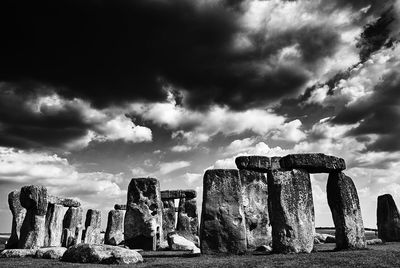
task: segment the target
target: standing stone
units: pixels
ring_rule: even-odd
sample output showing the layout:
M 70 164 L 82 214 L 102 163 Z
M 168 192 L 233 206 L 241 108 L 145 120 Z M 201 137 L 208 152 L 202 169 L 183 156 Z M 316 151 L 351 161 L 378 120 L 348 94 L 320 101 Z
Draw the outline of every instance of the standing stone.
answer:
M 271 167 L 271 161 L 269 157 L 263 156 L 240 156 L 235 159 L 235 163 L 236 163 L 238 169 L 243 170 L 241 169 L 265 173 L 269 171 Z
M 131 180 L 128 188 L 127 201 L 127 209 L 124 222 L 124 236 L 125 244 L 130 248 L 141 248 L 145 250 L 155 250 L 163 240 L 162 219 L 162 206 L 159 181 L 154 178 L 135 178 Z
M 196 198 L 188 198 L 184 197 L 179 200 L 178 214 L 177 225 L 177 233 L 182 236 L 188 240 L 193 242 L 197 246 L 199 246 L 199 224 Z
M 81 207 L 70 207 L 65 214 L 63 222 L 62 246 L 67 248 L 73 245 L 75 245 L 81 243 L 82 238 L 83 220 L 83 211 Z
M 272 247 L 274 252 L 279 253 L 297 253 L 304 252 L 309 253 L 313 250 L 314 234 L 314 209 L 311 184 L 309 173 L 304 170 L 299 170 L 295 169 L 290 171 L 272 170 L 268 175 L 268 190 L 270 206 L 270 217 L 272 228 Z
M 251 249 L 255 249 L 263 245 L 269 245 L 272 241 L 272 235 L 271 233 L 272 229 L 269 218 L 268 207 L 268 187 L 267 178 L 265 174 L 257 172 L 244 170 L 239 170 L 240 180 L 241 178 L 244 213 L 246 221 L 246 228 L 247 248 Z
M 308 153 L 306 154 L 291 154 L 281 158 L 280 160 L 280 164 L 282 168 L 287 170 L 296 169 L 303 169 L 310 173 L 322 173 L 339 172 L 342 170 L 346 169 L 346 165 L 344 159 L 333 156 L 327 155 L 320 153 Z
M 230 169 L 225 170 L 221 169 L 207 170 L 204 175 L 203 184 L 203 195 L 202 212 L 200 232 L 201 250 L 203 254 L 223 253 L 240 254 L 246 252 L 246 235 L 245 220 L 243 212 L 243 208 L 241 190 L 241 184 L 238 170 Z
M 338 173 L 330 173 L 328 178 L 327 189 L 327 193 L 328 203 L 331 210 L 336 231 L 335 233 L 336 241 L 336 249 L 360 249 L 366 247 L 366 242 L 358 195 L 356 188 L 351 178 L 347 176 L 344 173 L 340 172 Z
M 123 231 L 124 217 L 124 213 L 126 213 L 122 210 L 111 210 L 108 215 L 108 219 L 106 231 L 105 236 L 105 244 L 112 245 L 119 245 L 124 239 Z
M 378 196 L 377 215 L 378 237 L 384 241 L 389 241 L 387 242 L 396 241 L 400 241 L 400 215 L 394 200 L 390 194 L 386 194 L 384 195 Z
M 11 235 L 8 241 L 7 240 L 6 248 L 9 249 L 13 249 L 18 248 L 19 241 L 20 237 L 20 230 L 22 226 L 25 217 L 26 211 L 26 209 L 21 206 L 20 199 L 20 190 L 16 190 L 9 193 L 8 198 L 9 207 L 11 211 L 13 217 L 12 218 L 12 224 Z
M 89 209 L 87 212 L 86 216 L 85 225 L 85 230 L 83 234 L 83 243 L 90 244 L 101 244 L 101 211 L 99 210 Z
M 53 204 L 49 203 L 46 216 L 46 221 L 45 225 L 46 227 L 44 247 L 59 247 L 61 246 L 61 242 L 63 229 L 63 221 L 65 213 L 65 209 L 63 205 Z
M 162 201 L 163 205 L 163 228 L 164 240 L 166 240 L 168 235 L 168 233 L 174 232 L 175 230 L 176 224 L 176 220 L 175 213 L 176 215 L 175 207 L 175 203 L 174 199 L 166 199 Z
M 20 231 L 21 237 L 19 243 L 19 248 L 27 249 L 32 248 L 38 248 L 43 247 L 44 243 L 45 233 L 45 220 L 47 209 L 48 204 L 47 197 L 47 188 L 42 186 L 32 185 L 30 186 L 25 186 L 21 188 L 20 196 L 20 200 L 22 207 L 26 208 L 27 212 Z

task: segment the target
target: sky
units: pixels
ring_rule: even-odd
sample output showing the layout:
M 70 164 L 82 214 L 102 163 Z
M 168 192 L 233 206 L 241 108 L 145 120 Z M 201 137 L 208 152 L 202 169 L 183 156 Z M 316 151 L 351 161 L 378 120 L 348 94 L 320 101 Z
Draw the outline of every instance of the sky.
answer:
M 36 184 L 46 185 L 50 194 L 79 199 L 85 209 L 92 208 L 103 210 L 103 229 L 107 213 L 115 203 L 125 203 L 128 185 L 132 177 L 158 177 L 162 189 L 197 189 L 201 206 L 203 171 L 212 168 L 236 168 L 234 160 L 239 155 L 283 156 L 290 153 L 319 152 L 344 158 L 347 164 L 346 174 L 352 178 L 357 188 L 365 227 L 376 228 L 376 204 L 378 195 L 389 193 L 400 204 L 400 0 L 360 0 L 264 0 L 62 0 L 54 1 L 2 0 L 0 4 L 0 59 L 0 232 L 10 232 L 11 216 L 7 202 L 8 193 L 25 185 Z M 311 175 L 317 226 L 334 226 L 326 198 L 327 174 Z

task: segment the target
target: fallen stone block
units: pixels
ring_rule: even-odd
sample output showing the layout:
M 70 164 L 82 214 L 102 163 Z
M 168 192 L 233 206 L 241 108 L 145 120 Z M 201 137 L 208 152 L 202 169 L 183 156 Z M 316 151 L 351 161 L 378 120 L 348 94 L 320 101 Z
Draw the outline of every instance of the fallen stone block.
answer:
M 377 245 L 384 244 L 384 242 L 380 239 L 369 239 L 371 240 L 366 240 L 366 244 L 369 245 Z
M 38 249 L 6 249 L 0 252 L 0 258 L 17 258 L 28 257 L 32 257 L 36 254 L 36 250 Z
M 25 208 L 21 206 L 20 199 L 20 190 L 16 190 L 11 192 L 10 192 L 8 196 L 8 202 L 12 215 L 12 225 L 11 234 L 9 240 L 7 241 L 6 248 L 9 249 L 18 248 L 18 246 L 20 238 L 20 231 L 26 214 L 26 210 Z
M 328 203 L 331 210 L 336 231 L 335 233 L 336 243 L 336 250 L 345 249 L 361 249 L 366 248 L 365 235 L 359 200 L 356 188 L 351 178 L 340 172 L 337 173 L 330 173 L 328 178 L 327 189 L 327 193 Z
M 171 233 L 168 235 L 168 239 L 167 239 L 170 250 L 183 250 L 192 251 L 195 253 L 199 252 L 199 250 L 193 242 L 175 233 Z
M 44 247 L 46 248 L 41 248 L 37 249 L 37 250 L 34 257 L 36 258 L 49 259 L 61 259 L 61 258 L 67 249 L 68 248 L 62 247 Z
M 247 170 L 259 172 L 264 173 L 268 172 L 271 168 L 271 161 L 269 157 L 263 156 L 240 156 L 235 159 L 235 162 L 238 169 L 243 170 Z
M 320 153 L 309 153 L 305 154 L 291 154 L 281 158 L 280 163 L 281 168 L 288 170 L 295 169 L 303 169 L 310 173 L 324 173 L 339 172 L 342 170 L 346 169 L 346 165 L 344 159 L 333 156 L 327 155 Z
M 400 215 L 397 207 L 393 198 L 389 193 L 384 195 L 378 196 L 377 209 L 377 219 L 378 233 L 378 237 L 385 241 L 391 242 L 394 241 L 400 241 Z
M 320 242 L 325 243 L 336 243 L 335 236 L 327 234 L 325 234 L 315 233 L 314 237 L 320 241 Z
M 117 245 L 121 244 L 124 240 L 123 230 L 124 220 L 124 214 L 125 212 L 121 210 L 111 210 L 108 215 L 108 219 L 106 231 L 104 241 L 105 244 L 112 245 Z
M 136 263 L 143 262 L 143 258 L 137 251 L 116 246 L 107 245 L 85 244 L 80 244 L 69 247 L 64 254 L 61 260 L 66 262 L 79 263 L 111 264 L 132 264 Z

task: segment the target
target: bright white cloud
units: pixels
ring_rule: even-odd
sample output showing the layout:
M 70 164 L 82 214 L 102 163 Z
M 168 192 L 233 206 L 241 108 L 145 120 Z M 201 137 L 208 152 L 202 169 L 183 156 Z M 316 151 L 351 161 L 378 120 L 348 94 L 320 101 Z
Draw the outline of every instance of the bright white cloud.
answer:
M 192 148 L 192 147 L 185 145 L 178 145 L 171 147 L 170 151 L 171 150 L 173 152 L 187 152 L 193 149 Z
M 160 167 L 159 172 L 162 174 L 167 174 L 176 170 L 186 167 L 190 166 L 191 163 L 187 161 L 177 161 L 173 162 L 168 162 L 160 164 Z

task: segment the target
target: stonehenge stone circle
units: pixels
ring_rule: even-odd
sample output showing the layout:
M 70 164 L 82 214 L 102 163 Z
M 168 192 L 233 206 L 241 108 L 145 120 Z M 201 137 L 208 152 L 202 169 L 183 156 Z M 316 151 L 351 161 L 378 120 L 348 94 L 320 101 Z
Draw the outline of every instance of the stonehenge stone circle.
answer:
M 63 221 L 65 213 L 65 208 L 61 205 L 49 203 L 46 215 L 45 228 L 45 236 L 44 247 L 61 247 L 61 241 L 63 229 Z
M 175 203 L 174 199 L 165 199 L 162 201 L 163 205 L 163 231 L 164 239 L 168 239 L 167 238 L 168 233 L 175 231 L 176 224 L 176 220 L 175 213 L 176 213 L 175 208 Z
M 124 235 L 125 245 L 131 248 L 141 248 L 145 250 L 155 250 L 163 240 L 162 219 L 162 205 L 159 180 L 152 178 L 133 178 L 128 186 L 127 201 L 127 208 L 124 223 Z
M 397 207 L 393 198 L 389 193 L 384 195 L 378 196 L 377 203 L 377 217 L 378 237 L 384 241 L 389 241 L 387 242 L 396 241 L 400 241 L 400 215 Z
M 122 210 L 111 210 L 108 215 L 108 219 L 106 231 L 105 236 L 104 243 L 110 245 L 119 245 L 124 239 L 123 231 L 124 221 L 124 216 L 125 212 Z
M 100 244 L 101 242 L 101 235 L 100 237 L 101 229 L 101 210 L 89 209 L 87 212 L 86 216 L 85 225 L 85 229 L 83 233 L 83 243 L 92 244 Z
M 364 229 L 359 200 L 356 188 L 351 178 L 340 172 L 333 172 L 329 174 L 327 186 L 327 193 L 328 203 L 331 210 L 336 231 L 335 233 L 336 243 L 336 249 L 361 249 L 366 247 L 366 242 Z
M 243 169 L 253 171 L 265 173 L 269 171 L 271 168 L 271 162 L 269 157 L 263 156 L 240 156 L 235 159 L 235 162 L 239 170 Z
M 63 225 L 62 246 L 65 247 L 69 248 L 67 247 L 77 244 L 81 243 L 83 224 L 83 211 L 81 207 L 69 207 L 64 217 L 63 221 Z
M 246 224 L 246 228 L 247 248 L 255 249 L 263 245 L 269 245 L 272 240 L 272 236 L 271 232 L 272 230 L 269 217 L 268 206 L 268 187 L 266 174 L 245 170 L 240 170 L 239 172 L 242 188 L 242 193 L 244 213 Z
M 28 186 L 21 187 L 20 198 L 21 205 L 25 208 L 27 212 L 20 231 L 20 235 L 19 248 L 26 249 L 32 248 L 31 249 L 43 247 L 44 243 L 45 233 L 45 220 L 47 209 L 48 204 L 47 197 L 47 189 L 42 186 L 32 185 Z
M 18 245 L 20 237 L 20 232 L 25 216 L 26 212 L 25 208 L 21 206 L 20 199 L 20 190 L 16 190 L 9 193 L 8 198 L 9 207 L 11 211 L 12 215 L 12 224 L 11 235 L 6 245 L 7 250 L 8 249 L 14 249 L 18 248 Z
M 245 221 L 242 204 L 241 185 L 238 170 L 230 169 L 225 170 L 221 169 L 215 169 L 213 170 L 207 170 L 204 175 L 203 182 L 203 195 L 202 212 L 200 232 L 200 239 L 201 253 L 206 254 L 223 253 L 240 254 L 245 252 L 247 247 L 246 240 L 246 232 Z
M 324 173 L 337 172 L 346 169 L 346 167 L 344 159 L 333 156 L 327 155 L 320 153 L 309 153 L 307 154 L 290 154 L 280 159 L 280 164 L 281 168 L 288 170 L 295 169 L 303 169 L 310 173 Z
M 197 208 L 197 202 L 195 198 L 183 197 L 179 200 L 177 223 L 176 232 L 180 235 L 192 242 L 198 246 L 199 246 L 199 222 Z
M 268 184 L 269 197 L 271 206 L 270 209 L 270 217 L 272 228 L 272 247 L 274 252 L 281 253 L 299 253 L 301 252 L 310 253 L 313 248 L 315 227 L 314 224 L 314 209 L 311 184 L 309 173 L 304 170 L 293 169 L 292 171 L 273 170 L 269 173 Z

